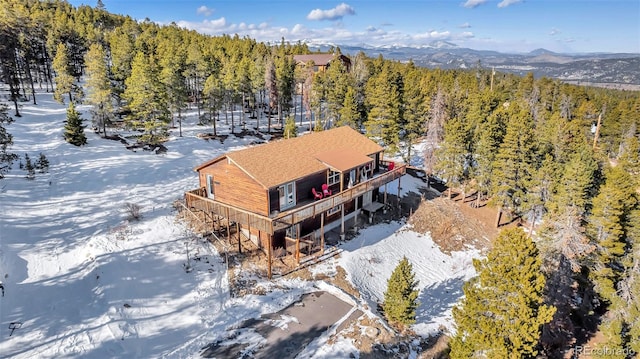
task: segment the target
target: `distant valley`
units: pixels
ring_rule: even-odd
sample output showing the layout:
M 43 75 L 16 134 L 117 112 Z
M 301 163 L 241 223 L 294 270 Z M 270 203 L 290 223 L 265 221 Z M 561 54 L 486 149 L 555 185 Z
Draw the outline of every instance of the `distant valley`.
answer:
M 522 75 L 532 72 L 536 78 L 544 76 L 561 80 L 570 83 L 630 90 L 640 90 L 640 54 L 626 53 L 598 53 L 576 54 L 562 54 L 542 49 L 538 49 L 528 53 L 514 54 L 461 48 L 448 42 L 438 41 L 424 47 L 412 47 L 394 46 L 386 47 L 354 46 L 340 46 L 341 51 L 345 54 L 354 55 L 361 51 L 370 57 L 376 57 L 381 54 L 385 58 L 404 62 L 411 59 L 416 65 L 431 68 L 456 69 L 468 69 L 476 67 L 480 64 L 484 68 L 495 68 L 496 71 L 514 73 Z M 328 46 L 320 46 L 320 50 L 326 50 Z

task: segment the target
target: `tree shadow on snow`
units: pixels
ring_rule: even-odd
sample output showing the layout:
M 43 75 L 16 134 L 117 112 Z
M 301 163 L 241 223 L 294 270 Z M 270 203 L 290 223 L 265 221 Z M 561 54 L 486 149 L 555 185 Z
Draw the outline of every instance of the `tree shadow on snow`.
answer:
M 464 294 L 462 288 L 465 282 L 464 277 L 459 277 L 449 278 L 441 282 L 435 283 L 422 289 L 419 298 L 420 305 L 417 311 L 417 323 L 436 324 L 436 319 L 440 318 L 456 304 Z

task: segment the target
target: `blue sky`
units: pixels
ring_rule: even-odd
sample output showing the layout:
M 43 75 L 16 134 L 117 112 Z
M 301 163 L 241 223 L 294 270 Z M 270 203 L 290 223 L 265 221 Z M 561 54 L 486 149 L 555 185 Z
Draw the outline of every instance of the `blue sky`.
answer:
M 174 22 L 181 26 L 211 35 L 230 34 L 246 35 L 259 41 L 279 41 L 283 37 L 292 43 L 300 40 L 315 43 L 385 46 L 396 45 L 419 46 L 442 40 L 464 47 L 482 50 L 495 50 L 505 52 L 526 52 L 539 48 L 568 53 L 599 52 L 623 52 L 640 53 L 640 0 L 404 0 L 349 0 L 343 1 L 269 0 L 102 0 L 109 12 L 128 15 L 139 20 L 146 18 L 159 23 Z M 70 0 L 73 5 L 87 4 L 94 6 L 95 0 Z

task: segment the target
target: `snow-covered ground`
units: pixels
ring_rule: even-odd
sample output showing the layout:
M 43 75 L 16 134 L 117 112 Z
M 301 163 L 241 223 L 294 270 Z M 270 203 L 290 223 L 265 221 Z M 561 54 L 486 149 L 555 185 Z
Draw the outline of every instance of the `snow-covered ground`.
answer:
M 388 279 L 402 257 L 406 256 L 413 267 L 420 291 L 419 299 L 420 305 L 417 311 L 417 323 L 411 328 L 419 335 L 430 336 L 442 329 L 452 330 L 451 307 L 462 297 L 462 284 L 476 274 L 471 260 L 481 255 L 476 249 L 463 252 L 454 252 L 450 255 L 442 253 L 429 236 L 412 231 L 411 226 L 396 222 L 369 227 L 361 231 L 358 237 L 342 245 L 344 251 L 339 260 L 339 265 L 345 268 L 349 279 L 358 289 L 371 308 L 376 308 L 376 304 L 383 301 Z
M 50 161 L 49 171 L 29 181 L 18 165 L 0 182 L 0 278 L 5 288 L 5 296 L 0 298 L 0 351 L 3 357 L 28 358 L 88 357 L 95 358 L 179 358 L 198 357 L 202 347 L 224 337 L 228 329 L 247 319 L 277 311 L 296 301 L 304 293 L 317 290 L 317 283 L 279 278 L 265 296 L 251 295 L 240 298 L 230 298 L 225 264 L 214 248 L 192 234 L 176 220 L 173 204 L 187 190 L 197 187 L 195 166 L 220 154 L 261 140 L 251 136 L 240 138 L 231 135 L 221 144 L 218 140 L 207 141 L 197 138 L 196 133 L 212 131 L 196 124 L 196 115 L 192 112 L 183 126 L 184 137 L 177 137 L 177 129 L 166 144 L 167 154 L 127 150 L 120 142 L 103 139 L 87 129 L 88 145 L 79 148 L 66 143 L 62 137 L 66 106 L 55 103 L 49 94 L 38 94 L 38 106 L 23 103 L 22 116 L 6 129 L 15 136 L 11 151 L 23 157 L 27 152 L 34 161 L 42 151 Z M 417 234 L 400 222 L 368 227 L 355 239 L 344 244 L 342 258 L 323 263 L 313 270 L 332 274 L 338 264 L 345 268 L 349 278 L 370 304 L 381 300 L 388 277 L 400 258 L 405 254 L 413 264 L 421 290 L 418 322 L 413 328 L 422 335 L 433 334 L 441 324 L 450 328 L 450 306 L 461 297 L 461 283 L 473 274 L 471 259 L 477 252 L 442 254 L 428 236 Z M 326 338 L 319 338 L 300 355 L 322 358 L 345 357 L 356 349 L 346 338 L 326 345 Z M 142 206 L 142 220 L 129 222 L 124 207 L 128 202 Z M 402 179 L 403 194 L 420 182 Z M 228 129 L 222 120 L 221 131 Z

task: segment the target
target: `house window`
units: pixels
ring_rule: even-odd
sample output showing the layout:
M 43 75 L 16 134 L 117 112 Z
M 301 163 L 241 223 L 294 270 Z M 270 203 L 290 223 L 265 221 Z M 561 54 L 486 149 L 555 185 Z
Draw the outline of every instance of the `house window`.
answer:
M 330 169 L 327 181 L 327 184 L 330 186 L 339 183 L 340 179 L 340 172 L 339 172 L 331 170 Z
M 215 188 L 214 177 L 211 175 L 206 175 L 206 185 L 207 197 L 211 199 L 214 199 L 215 197 Z
M 360 177 L 361 182 L 368 180 L 369 176 L 369 175 L 371 172 L 371 167 L 372 169 L 371 163 L 368 163 L 360 169 Z
M 295 192 L 295 182 L 291 182 L 279 187 L 278 187 L 280 206 L 281 211 L 288 208 L 295 206 L 296 199 Z
M 363 168 L 363 169 L 368 175 L 372 170 L 372 162 L 370 162 L 366 164 Z
M 352 169 L 349 174 L 349 179 L 348 186 L 346 187 L 350 188 L 354 186 L 357 182 L 356 181 L 356 170 L 354 169 Z
M 341 211 L 342 205 L 338 205 L 330 209 L 326 212 L 328 217 L 329 216 L 335 214 Z

